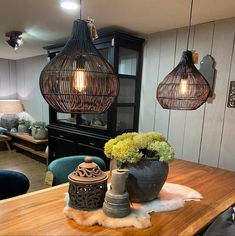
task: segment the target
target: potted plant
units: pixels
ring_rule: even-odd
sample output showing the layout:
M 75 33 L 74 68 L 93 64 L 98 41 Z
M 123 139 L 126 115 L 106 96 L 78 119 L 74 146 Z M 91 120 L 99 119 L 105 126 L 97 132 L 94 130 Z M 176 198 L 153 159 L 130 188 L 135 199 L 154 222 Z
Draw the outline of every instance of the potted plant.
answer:
M 38 140 L 45 139 L 46 139 L 47 135 L 46 124 L 45 122 L 36 122 L 32 124 L 32 134 L 33 138 Z
M 29 128 L 31 124 L 31 121 L 29 120 L 27 120 L 23 118 L 21 118 L 20 120 L 19 118 L 18 125 L 18 133 L 23 134 L 23 133 L 27 133 Z
M 119 167 L 123 168 L 127 168 L 129 171 L 129 175 L 127 181 L 127 189 L 129 193 L 131 201 L 136 202 L 140 202 L 149 201 L 155 199 L 158 195 L 167 177 L 168 173 L 168 163 L 173 160 L 174 156 L 174 150 L 171 145 L 167 142 L 166 138 L 160 133 L 156 132 L 140 133 L 133 132 L 131 133 L 125 133 L 114 138 L 109 140 L 105 145 L 104 149 L 105 155 L 109 158 L 117 160 L 119 163 Z

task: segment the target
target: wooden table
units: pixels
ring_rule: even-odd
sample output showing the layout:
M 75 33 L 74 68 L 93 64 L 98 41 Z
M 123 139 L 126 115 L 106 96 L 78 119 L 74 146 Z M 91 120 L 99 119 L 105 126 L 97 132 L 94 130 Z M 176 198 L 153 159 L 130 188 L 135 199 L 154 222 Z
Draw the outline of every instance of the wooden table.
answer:
M 87 227 L 79 226 L 72 220 L 68 219 L 63 215 L 64 199 L 64 195 L 68 188 L 68 184 L 59 185 L 55 187 L 0 201 L 0 235 L 113 235 L 136 235 L 192 235 L 209 223 L 219 214 L 235 202 L 235 172 L 232 172 L 178 160 L 170 164 L 170 170 L 168 182 L 182 184 L 193 188 L 201 193 L 204 197 L 203 201 L 197 202 L 193 201 L 185 203 L 184 207 L 172 212 L 152 213 L 151 216 L 152 227 L 145 229 L 138 229 L 131 227 L 116 229 L 110 229 L 98 226 Z
M 12 139 L 8 136 L 4 135 L 0 135 L 0 142 L 4 142 L 9 152 L 11 150 L 10 146 L 8 142 L 9 141 Z
M 7 132 L 9 133 L 5 133 L 12 138 L 12 145 L 20 149 L 22 149 L 33 154 L 44 158 L 47 160 L 48 156 L 47 153 L 45 153 L 46 146 L 48 145 L 48 139 L 38 140 L 34 139 L 33 137 L 28 134 L 13 133 Z

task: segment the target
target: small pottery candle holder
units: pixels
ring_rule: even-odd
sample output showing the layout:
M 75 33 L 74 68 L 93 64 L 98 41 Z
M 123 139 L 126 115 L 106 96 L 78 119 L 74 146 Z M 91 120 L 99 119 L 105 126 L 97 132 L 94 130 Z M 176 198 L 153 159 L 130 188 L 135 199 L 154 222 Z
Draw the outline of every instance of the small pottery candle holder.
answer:
M 121 218 L 127 216 L 130 212 L 130 208 L 129 195 L 127 191 L 126 193 L 126 181 L 128 174 L 128 170 L 126 169 L 114 169 L 116 170 L 112 170 L 112 174 L 111 185 L 110 190 L 106 192 L 105 199 L 103 206 L 103 210 L 105 214 L 113 218 Z
M 68 177 L 69 181 L 69 206 L 76 209 L 85 210 L 91 210 L 101 208 L 104 200 L 105 194 L 107 190 L 107 180 L 108 178 L 105 172 L 102 172 L 98 165 L 92 161 L 92 157 L 86 157 L 84 162 L 79 165 Z

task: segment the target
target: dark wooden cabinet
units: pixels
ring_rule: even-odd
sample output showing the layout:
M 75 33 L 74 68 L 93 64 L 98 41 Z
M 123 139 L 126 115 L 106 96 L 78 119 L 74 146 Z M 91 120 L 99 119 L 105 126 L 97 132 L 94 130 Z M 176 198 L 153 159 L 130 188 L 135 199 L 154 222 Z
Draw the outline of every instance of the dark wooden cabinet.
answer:
M 76 155 L 77 153 L 76 141 L 75 140 L 68 132 L 62 130 L 61 132 L 56 126 L 55 128 L 51 127 L 50 129 L 49 127 L 49 162 L 59 157 L 67 156 L 72 155 Z
M 144 40 L 125 33 L 115 32 L 100 35 L 94 43 L 97 48 L 110 64 L 112 64 L 116 73 L 118 74 L 120 83 L 120 91 L 116 100 L 110 108 L 104 114 L 69 114 L 55 112 L 51 107 L 49 114 L 50 115 L 48 129 L 49 153 L 49 163 L 55 159 L 65 156 L 80 154 L 95 155 L 103 157 L 108 167 L 109 163 L 109 159 L 105 157 L 103 152 L 104 144 L 111 138 L 124 132 L 138 131 L 140 96 L 141 85 L 142 63 L 142 51 Z M 63 45 L 54 45 L 44 48 L 48 50 L 48 54 L 51 59 L 60 51 Z

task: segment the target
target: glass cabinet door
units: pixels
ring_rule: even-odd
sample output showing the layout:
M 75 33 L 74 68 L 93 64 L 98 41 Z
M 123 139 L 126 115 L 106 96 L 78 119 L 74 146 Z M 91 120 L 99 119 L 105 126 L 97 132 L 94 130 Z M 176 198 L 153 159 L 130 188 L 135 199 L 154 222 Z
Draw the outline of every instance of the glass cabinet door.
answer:
M 135 79 L 131 78 L 119 77 L 120 87 L 119 96 L 118 94 L 117 102 L 120 103 L 135 103 L 135 91 L 136 83 Z
M 133 129 L 134 125 L 134 106 L 128 107 L 117 107 L 117 118 L 116 129 L 117 131 Z
M 77 114 L 61 113 L 57 112 L 57 120 L 58 122 L 67 124 L 72 125 L 76 125 Z
M 131 75 L 136 76 L 137 70 L 138 55 L 139 53 L 138 51 L 122 47 L 120 47 L 119 50 L 119 64 L 118 73 L 120 74 L 127 75 Z
M 137 66 L 138 65 L 139 53 L 137 50 L 135 50 L 123 47 L 119 47 L 119 59 L 118 70 L 120 85 L 120 89 L 119 94 L 117 100 L 117 112 L 116 131 L 133 130 L 134 128 L 135 103 L 136 99 L 135 95 L 136 93 Z
M 100 114 L 79 114 L 78 123 L 81 126 L 90 126 L 88 127 L 93 128 L 107 130 L 107 112 Z

